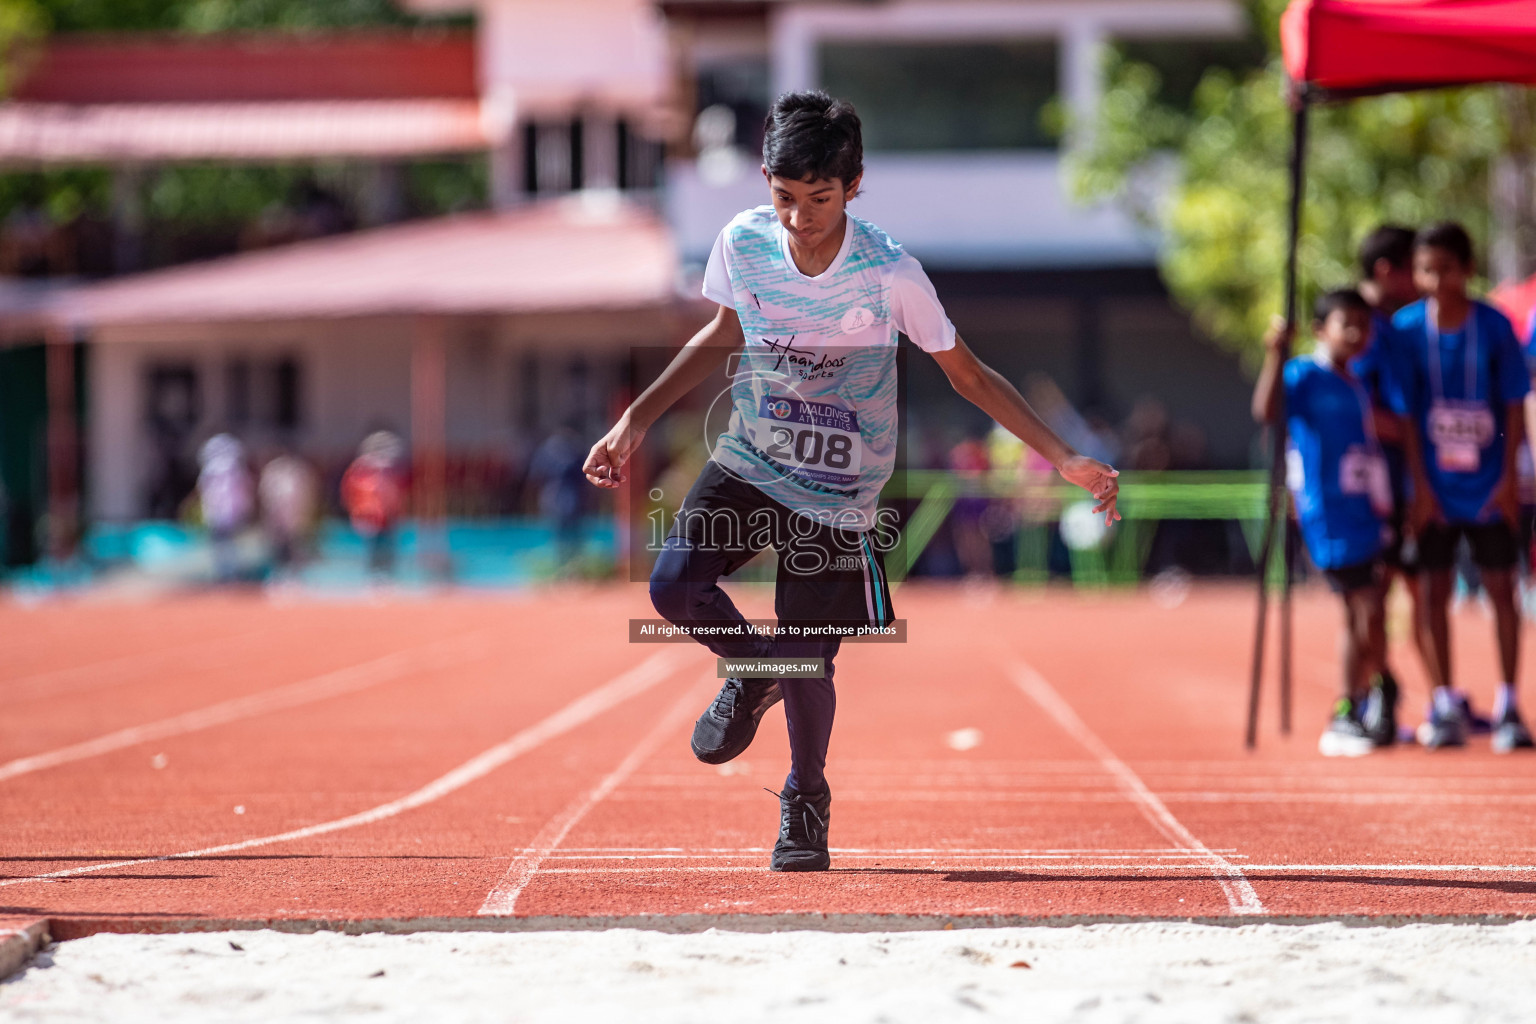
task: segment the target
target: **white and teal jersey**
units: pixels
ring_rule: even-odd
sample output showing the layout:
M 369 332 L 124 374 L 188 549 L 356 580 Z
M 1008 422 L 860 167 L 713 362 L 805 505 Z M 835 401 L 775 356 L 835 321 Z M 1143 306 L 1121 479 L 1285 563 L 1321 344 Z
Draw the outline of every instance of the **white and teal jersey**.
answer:
M 791 259 L 786 233 L 770 205 L 739 214 L 719 235 L 706 270 L 703 295 L 738 312 L 746 345 L 733 371 L 731 420 L 715 446 L 713 460 L 784 505 L 832 526 L 862 532 L 873 528 L 879 492 L 893 472 L 899 428 L 895 352 L 899 332 L 930 353 L 950 349 L 956 334 L 920 264 L 880 229 L 849 215 L 842 247 L 830 266 L 815 278 L 802 274 Z

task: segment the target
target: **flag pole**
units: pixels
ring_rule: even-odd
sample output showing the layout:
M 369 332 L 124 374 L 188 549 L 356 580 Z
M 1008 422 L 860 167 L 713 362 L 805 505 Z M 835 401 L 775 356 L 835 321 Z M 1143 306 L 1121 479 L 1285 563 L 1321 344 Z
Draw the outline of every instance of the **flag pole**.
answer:
M 1288 520 L 1288 504 L 1285 500 L 1286 419 L 1282 389 L 1278 414 L 1271 426 L 1272 458 L 1267 501 L 1267 519 L 1257 567 L 1258 601 L 1245 738 L 1246 748 L 1256 747 L 1258 710 L 1262 678 L 1268 607 L 1268 572 L 1277 532 Z M 1309 98 L 1304 85 L 1293 84 L 1290 91 L 1293 116 L 1293 133 L 1290 163 L 1289 231 L 1284 284 L 1284 308 L 1287 327 L 1292 329 L 1296 323 L 1297 291 L 1297 263 L 1305 173 L 1305 158 L 1308 124 Z M 1290 691 L 1290 583 L 1292 544 L 1281 540 L 1282 584 L 1281 676 L 1282 723 L 1288 732 Z M 1288 343 L 1282 353 L 1282 360 L 1289 355 Z

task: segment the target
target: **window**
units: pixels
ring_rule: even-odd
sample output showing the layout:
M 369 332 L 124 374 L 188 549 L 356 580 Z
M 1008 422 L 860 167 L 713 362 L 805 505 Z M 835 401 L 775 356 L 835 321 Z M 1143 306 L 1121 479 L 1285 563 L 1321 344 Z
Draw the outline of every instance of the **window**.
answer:
M 866 152 L 1055 148 L 1058 140 L 1043 123 L 1042 113 L 1058 92 L 1058 49 L 1051 40 L 1021 40 L 1008 42 L 921 45 L 856 43 L 823 44 L 819 53 L 821 80 L 827 92 L 853 102 L 861 117 Z
M 543 383 L 541 379 L 541 361 L 537 352 L 528 352 L 522 357 L 520 369 L 515 379 L 515 386 L 519 391 L 515 401 L 515 406 L 519 413 L 518 420 L 520 426 L 530 433 L 538 431 L 542 424 L 543 414 L 541 399 Z
M 524 126 L 524 179 L 527 192 L 531 194 L 562 194 L 580 186 L 580 157 L 581 135 L 578 121 L 561 120 L 552 122 L 528 123 Z
M 225 422 L 229 428 L 237 430 L 249 428 L 291 430 L 301 426 L 302 367 L 295 358 L 257 359 L 235 357 L 226 364 Z
M 252 417 L 252 383 L 251 364 L 247 359 L 231 359 L 226 368 L 226 420 L 231 428 L 242 428 L 250 425 Z
M 273 368 L 274 398 L 272 412 L 273 423 L 278 429 L 289 430 L 301 425 L 301 380 L 299 363 L 291 358 L 285 358 L 277 361 Z
M 145 407 L 146 419 L 158 432 L 169 435 L 180 435 L 191 431 L 201 420 L 201 398 L 197 369 L 189 363 L 157 363 L 149 366 L 146 371 Z
M 712 108 L 727 108 L 733 117 L 731 138 L 722 141 L 751 153 L 760 153 L 762 146 L 764 121 L 767 114 L 770 93 L 768 64 L 766 59 L 745 59 L 728 64 L 700 67 L 696 80 L 696 115 Z
M 621 190 L 651 190 L 659 187 L 664 156 L 663 144 L 637 131 L 626 121 L 621 119 L 617 124 L 619 153 L 618 186 Z
M 1118 40 L 1114 45 L 1120 59 L 1148 64 L 1159 74 L 1162 83 L 1157 94 L 1159 101 L 1181 110 L 1191 111 L 1195 90 L 1207 70 L 1220 69 L 1241 72 L 1262 67 L 1265 59 L 1264 44 L 1256 35 L 1243 38 L 1221 38 L 1203 37 Z

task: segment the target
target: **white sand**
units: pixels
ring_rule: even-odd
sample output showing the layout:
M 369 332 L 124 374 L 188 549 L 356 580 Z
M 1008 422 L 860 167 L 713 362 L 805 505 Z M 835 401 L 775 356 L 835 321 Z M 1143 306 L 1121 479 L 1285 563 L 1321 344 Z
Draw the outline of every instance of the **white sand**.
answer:
M 700 1022 L 819 1022 L 1046 1021 L 1205 1024 L 1209 1022 L 1528 1022 L 1536 1018 L 1536 921 L 1505 926 L 1419 925 L 1391 928 L 1257 925 L 1238 928 L 1172 924 L 848 934 L 816 932 L 663 934 L 654 932 L 430 933 L 400 936 L 248 932 L 146 936 L 102 935 L 57 945 L 0 987 L 0 1021 L 397 1021 Z

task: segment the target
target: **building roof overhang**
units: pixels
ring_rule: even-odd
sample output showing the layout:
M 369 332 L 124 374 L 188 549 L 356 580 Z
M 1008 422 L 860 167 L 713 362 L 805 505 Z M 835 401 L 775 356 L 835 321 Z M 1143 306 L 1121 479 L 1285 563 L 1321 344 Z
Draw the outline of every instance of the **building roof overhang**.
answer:
M 141 33 L 66 35 L 54 37 L 22 61 L 22 71 L 9 98 L 37 103 L 94 104 L 414 99 L 475 99 L 478 95 L 477 55 L 473 33 L 455 30 L 356 30 L 320 33 L 273 32 L 200 35 Z
M 0 104 L 0 166 L 15 168 L 44 165 L 152 163 L 191 160 L 255 162 L 334 157 L 386 159 L 483 151 L 490 145 L 479 101 L 446 99 L 385 99 L 379 100 L 99 104 L 88 105 L 22 102 Z
M 509 212 L 468 214 L 371 230 L 140 274 L 71 289 L 49 301 L 48 318 L 79 335 L 123 327 L 185 324 L 246 323 L 389 316 L 494 316 L 678 309 L 688 304 L 677 292 L 678 262 L 669 232 L 656 214 L 613 196 L 575 196 Z
M 202 160 L 251 162 L 329 158 L 398 158 L 484 151 L 491 143 L 479 97 L 475 40 L 469 31 L 430 30 L 185 36 L 124 34 L 56 37 L 26 59 L 10 101 L 0 105 L 0 167 Z
M 491 146 L 478 100 L 296 100 L 265 103 L 116 103 L 112 104 L 0 103 L 0 167 L 56 166 L 60 164 L 125 164 L 185 160 L 240 161 L 274 161 L 334 157 L 373 158 L 377 160 L 482 151 Z

